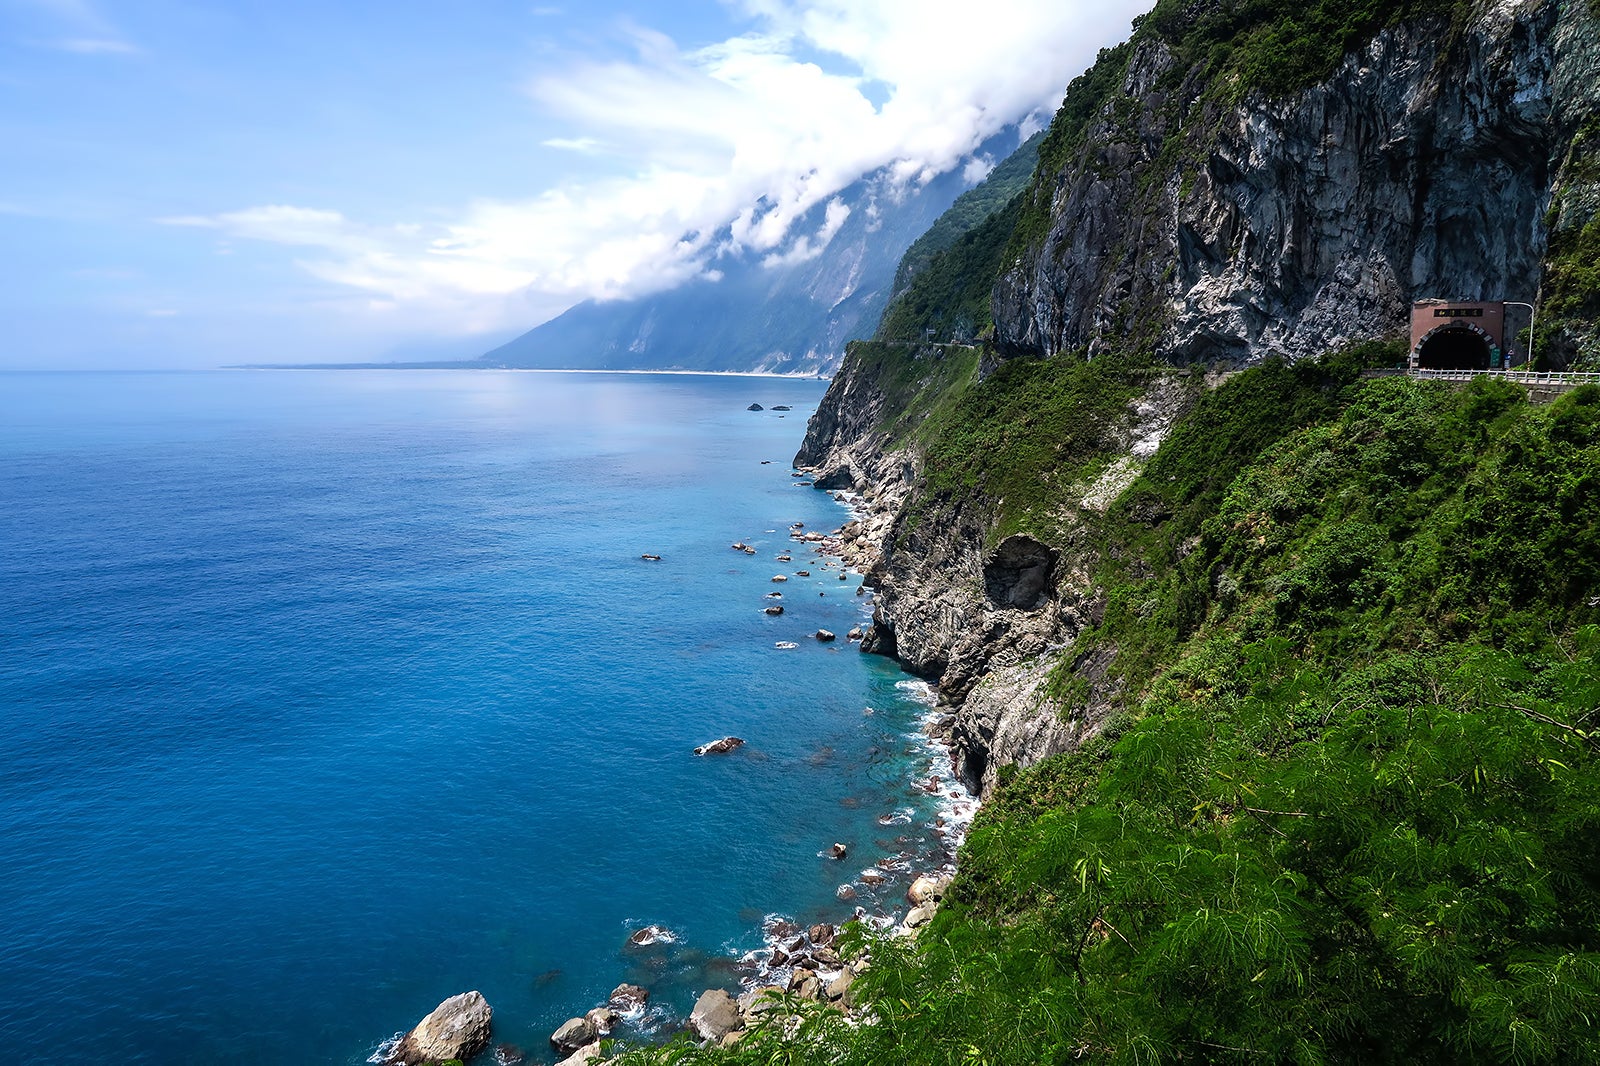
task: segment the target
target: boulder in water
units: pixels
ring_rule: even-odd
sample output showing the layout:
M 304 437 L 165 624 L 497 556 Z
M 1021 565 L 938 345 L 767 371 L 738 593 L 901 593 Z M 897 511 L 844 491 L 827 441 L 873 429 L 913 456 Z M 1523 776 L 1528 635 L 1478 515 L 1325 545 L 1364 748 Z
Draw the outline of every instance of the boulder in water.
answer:
M 724 754 L 732 751 L 744 745 L 745 741 L 739 737 L 728 736 L 695 748 L 693 753 L 699 756 L 714 754 Z M 640 930 L 641 933 L 649 930 Z M 653 929 L 657 927 L 647 927 Z
M 834 641 L 836 638 L 835 634 L 830 631 L 824 629 L 820 629 L 814 634 L 817 641 L 825 643 Z
M 621 1015 L 609 1006 L 600 1006 L 592 1009 L 586 1013 L 585 1018 L 595 1029 L 598 1035 L 605 1036 L 611 1033 L 621 1022 Z
M 676 937 L 672 932 L 664 927 L 652 924 L 637 930 L 628 937 L 627 946 L 632 947 L 645 947 L 659 943 L 675 941 Z
M 906 900 L 914 906 L 937 901 L 942 898 L 950 882 L 949 878 L 923 874 L 915 879 L 906 893 Z
M 747 407 L 747 411 L 758 412 L 764 410 L 764 407 L 758 403 L 752 403 Z
M 642 986 L 624 983 L 618 986 L 612 991 L 608 1000 L 608 1005 L 618 1011 L 625 1013 L 642 1008 L 649 1001 L 649 991 Z
M 400 1041 L 384 1060 L 387 1066 L 429 1066 L 454 1059 L 465 1060 L 479 1053 L 489 1045 L 492 1011 L 480 992 L 474 991 L 448 998 L 428 1015 Z
M 600 1041 L 595 1041 L 580 1048 L 566 1058 L 559 1061 L 555 1066 L 588 1066 L 602 1058 Z
M 689 1018 L 689 1025 L 702 1041 L 719 1042 L 729 1033 L 740 1027 L 744 1023 L 737 1003 L 727 992 L 719 989 L 705 991 L 696 1003 Z
M 550 1042 L 553 1048 L 562 1055 L 569 1055 L 583 1047 L 596 1041 L 600 1034 L 592 1021 L 586 1018 L 573 1018 L 562 1024 L 550 1037 Z

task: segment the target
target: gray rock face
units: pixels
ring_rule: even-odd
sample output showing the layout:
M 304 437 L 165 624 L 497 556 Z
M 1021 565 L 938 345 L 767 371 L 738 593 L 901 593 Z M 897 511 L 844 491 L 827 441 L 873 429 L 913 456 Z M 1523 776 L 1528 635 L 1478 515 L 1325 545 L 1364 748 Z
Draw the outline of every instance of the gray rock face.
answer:
M 715 989 L 702 993 L 690 1015 L 689 1024 L 702 1041 L 719 1042 L 729 1033 L 742 1026 L 743 1020 L 738 1004 L 726 991 Z
M 1046 355 L 1084 347 L 1092 354 L 1114 347 L 1127 335 L 1129 307 L 1145 317 L 1138 339 L 1174 361 L 1255 362 L 1270 353 L 1310 357 L 1347 341 L 1399 332 L 1413 298 L 1531 300 L 1540 275 L 1552 181 L 1577 125 L 1596 105 L 1594 19 L 1582 5 L 1529 0 L 1495 0 L 1474 16 L 1462 40 L 1453 39 L 1447 17 L 1393 27 L 1348 57 L 1327 83 L 1277 101 L 1252 93 L 1237 107 L 1206 100 L 1203 71 L 1180 71 L 1163 43 L 1147 40 L 1132 57 L 1121 91 L 1136 107 L 1108 109 L 1091 129 L 1083 153 L 1056 177 L 1049 235 L 1002 278 L 992 300 L 1001 351 Z M 1151 172 L 1172 140 L 1182 145 L 1169 172 Z
M 442 1003 L 402 1039 L 385 1061 L 393 1066 L 428 1066 L 454 1059 L 468 1059 L 489 1045 L 492 1011 L 482 995 L 477 990 L 452 997 Z
M 1061 659 L 1059 653 L 1046 656 L 1036 661 L 998 668 L 986 675 L 957 709 L 951 725 L 950 745 L 956 771 L 968 788 L 985 798 L 993 790 L 1000 767 L 1013 764 L 1024 769 L 1052 756 L 1073 749 L 1098 732 L 1116 706 L 1117 691 L 1106 683 L 1105 670 L 1114 655 L 1110 649 L 1098 649 L 1092 656 L 1077 661 L 1078 676 L 1089 681 L 1090 696 L 1080 708 L 1064 708 L 1049 698 L 1046 691 L 1048 676 Z

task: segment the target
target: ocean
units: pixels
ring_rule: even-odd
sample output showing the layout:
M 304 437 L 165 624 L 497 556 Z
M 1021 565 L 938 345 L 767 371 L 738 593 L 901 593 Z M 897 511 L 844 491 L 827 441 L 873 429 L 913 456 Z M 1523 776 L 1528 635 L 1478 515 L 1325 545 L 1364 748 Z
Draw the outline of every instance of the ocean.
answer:
M 0 1021 L 0 1042 L 39 1062 L 360 1063 L 450 995 L 477 988 L 495 1009 L 495 1038 L 549 1063 L 548 1034 L 628 980 L 651 988 L 654 1011 L 624 1035 L 641 1036 L 685 1014 L 700 988 L 746 981 L 769 914 L 806 922 L 896 911 L 911 873 L 947 860 L 937 818 L 961 798 L 918 788 L 940 757 L 919 733 L 926 688 L 844 638 L 871 610 L 860 580 L 789 537 L 791 524 L 831 531 L 849 517 L 839 501 L 799 484 L 789 465 L 825 383 L 798 379 L 451 371 L 0 374 Z M 648 922 L 671 929 L 674 942 L 630 951 L 626 938 Z M 695 757 L 693 747 L 731 733 L 748 742 L 730 755 Z

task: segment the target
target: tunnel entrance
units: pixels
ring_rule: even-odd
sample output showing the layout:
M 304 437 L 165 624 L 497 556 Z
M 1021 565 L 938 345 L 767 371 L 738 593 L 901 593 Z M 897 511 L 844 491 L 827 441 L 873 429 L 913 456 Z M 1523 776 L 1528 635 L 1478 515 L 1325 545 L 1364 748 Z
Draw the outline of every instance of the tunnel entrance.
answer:
M 1463 324 L 1453 324 L 1434 329 L 1425 336 L 1417 347 L 1415 365 L 1421 369 L 1474 371 L 1489 370 L 1492 364 L 1492 342 L 1488 334 L 1481 329 Z

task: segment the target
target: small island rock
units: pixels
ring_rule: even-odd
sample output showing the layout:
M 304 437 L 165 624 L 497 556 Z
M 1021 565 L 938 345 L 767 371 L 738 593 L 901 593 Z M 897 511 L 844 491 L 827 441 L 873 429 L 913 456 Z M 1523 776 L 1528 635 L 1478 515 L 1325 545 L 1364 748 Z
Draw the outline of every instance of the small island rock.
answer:
M 699 756 L 714 754 L 722 754 L 730 752 L 744 745 L 745 741 L 739 737 L 728 736 L 695 748 L 693 753 Z M 645 933 L 648 930 L 640 930 Z
M 817 641 L 825 643 L 834 641 L 836 638 L 835 634 L 830 631 L 824 629 L 820 629 L 814 634 Z
M 747 411 L 758 412 L 764 410 L 764 407 L 758 403 L 752 403 L 747 407 Z
M 478 1053 L 489 1045 L 492 1011 L 480 992 L 473 991 L 449 998 L 442 1003 L 405 1036 L 385 1060 L 387 1066 L 422 1066 L 445 1062 L 452 1059 L 466 1060 Z

